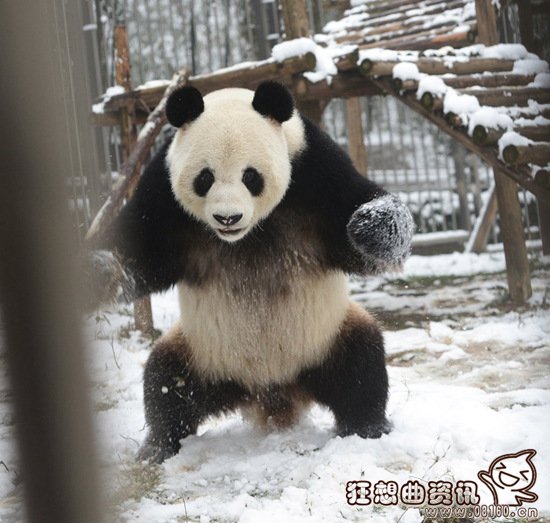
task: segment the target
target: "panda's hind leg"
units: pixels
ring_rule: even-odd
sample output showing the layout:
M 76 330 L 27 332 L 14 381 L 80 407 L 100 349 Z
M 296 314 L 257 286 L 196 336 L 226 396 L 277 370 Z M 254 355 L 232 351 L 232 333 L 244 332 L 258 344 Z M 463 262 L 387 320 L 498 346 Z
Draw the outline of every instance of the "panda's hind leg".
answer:
M 177 324 L 157 342 L 146 364 L 144 372 L 144 402 L 146 423 L 149 430 L 147 437 L 138 454 L 137 459 L 154 461 L 159 463 L 176 454 L 180 448 L 180 440 L 196 432 L 200 422 L 210 415 L 236 408 L 246 395 L 243 388 L 231 382 L 208 382 L 195 371 L 190 363 L 189 350 L 180 326 Z
M 357 434 L 362 437 L 377 438 L 391 430 L 385 413 L 388 394 L 388 379 L 385 363 L 383 336 L 374 318 L 355 303 L 350 303 L 347 315 L 341 327 L 328 358 L 319 366 L 303 371 L 299 379 L 301 383 L 319 403 L 329 407 L 335 416 L 337 433 L 342 436 Z

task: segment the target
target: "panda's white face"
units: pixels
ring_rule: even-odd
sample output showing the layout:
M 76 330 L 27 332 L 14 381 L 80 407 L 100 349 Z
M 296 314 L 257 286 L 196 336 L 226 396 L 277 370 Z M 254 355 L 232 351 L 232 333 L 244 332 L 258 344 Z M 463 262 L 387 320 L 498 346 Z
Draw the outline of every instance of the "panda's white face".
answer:
M 208 94 L 204 99 L 204 110 L 196 120 L 178 130 L 168 152 L 167 158 L 173 192 L 176 198 L 187 211 L 206 224 L 224 241 L 233 242 L 243 238 L 259 221 L 268 216 L 284 196 L 290 182 L 291 158 L 304 145 L 303 124 L 297 114 L 282 124 L 261 115 L 252 108 L 253 92 L 243 89 L 225 89 Z

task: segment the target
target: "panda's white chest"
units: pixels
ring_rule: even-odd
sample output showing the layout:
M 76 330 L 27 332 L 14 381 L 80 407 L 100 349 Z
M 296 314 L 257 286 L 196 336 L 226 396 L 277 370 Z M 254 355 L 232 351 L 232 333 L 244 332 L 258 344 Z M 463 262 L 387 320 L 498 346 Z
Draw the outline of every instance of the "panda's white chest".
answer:
M 183 331 L 191 353 L 192 363 L 196 370 L 206 378 L 235 380 L 252 389 L 278 383 L 290 382 L 303 369 L 321 362 L 325 358 L 344 319 L 348 303 L 347 277 L 340 272 L 310 274 L 300 273 L 285 283 L 285 291 L 280 293 L 262 287 L 261 283 L 248 282 L 245 288 L 235 289 L 235 282 L 219 278 L 199 287 L 182 283 L 178 285 Z

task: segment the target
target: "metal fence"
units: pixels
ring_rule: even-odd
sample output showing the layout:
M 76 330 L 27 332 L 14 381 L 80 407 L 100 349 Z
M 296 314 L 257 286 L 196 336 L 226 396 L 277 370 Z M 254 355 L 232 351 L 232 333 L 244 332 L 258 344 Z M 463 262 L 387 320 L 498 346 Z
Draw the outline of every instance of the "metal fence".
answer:
M 174 72 L 184 66 L 196 73 L 203 73 L 244 61 L 261 59 L 269 56 L 271 47 L 282 39 L 282 20 L 276 0 L 206 0 L 200 3 L 193 0 L 95 0 L 90 12 L 95 21 L 95 31 L 97 47 L 95 76 L 103 81 L 105 87 L 114 83 L 113 52 L 113 32 L 115 24 L 124 21 L 127 27 L 134 87 L 155 79 L 170 78 Z M 383 186 L 400 194 L 412 210 L 419 234 L 460 230 L 470 231 L 492 183 L 492 172 L 485 164 L 433 125 L 391 97 L 361 98 L 363 123 L 369 163 L 368 175 Z M 116 172 L 120 163 L 118 129 L 112 128 L 102 134 L 105 159 L 100 181 L 89 185 L 101 191 L 92 201 L 101 200 L 108 193 L 112 179 L 111 172 Z M 342 100 L 333 100 L 324 112 L 324 127 L 343 148 L 347 147 L 347 131 L 345 107 Z M 307 0 L 311 26 L 318 32 L 329 19 L 339 16 L 334 2 Z M 520 189 L 527 239 L 534 239 L 538 233 L 536 200 Z M 81 213 L 93 213 L 94 209 L 85 198 L 75 198 Z M 490 234 L 490 242 L 500 241 L 498 222 Z

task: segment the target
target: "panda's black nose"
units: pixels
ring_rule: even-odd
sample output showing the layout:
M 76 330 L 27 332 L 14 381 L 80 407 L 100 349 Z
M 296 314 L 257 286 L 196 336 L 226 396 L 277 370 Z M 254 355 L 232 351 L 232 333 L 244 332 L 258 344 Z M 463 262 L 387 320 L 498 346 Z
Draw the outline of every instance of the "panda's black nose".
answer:
M 225 226 L 231 226 L 235 224 L 240 221 L 240 220 L 243 216 L 243 214 L 236 214 L 229 216 L 223 216 L 218 214 L 214 214 L 213 217 L 221 224 Z

